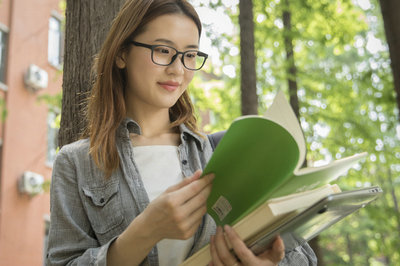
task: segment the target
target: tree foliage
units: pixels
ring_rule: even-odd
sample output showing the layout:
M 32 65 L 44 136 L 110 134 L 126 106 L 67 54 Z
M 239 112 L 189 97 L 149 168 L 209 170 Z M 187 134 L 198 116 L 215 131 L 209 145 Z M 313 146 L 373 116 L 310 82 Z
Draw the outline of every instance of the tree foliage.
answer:
M 369 155 L 367 159 L 337 181 L 343 190 L 372 185 L 380 185 L 385 193 L 376 202 L 328 230 L 321 235 L 321 245 L 324 251 L 324 260 L 329 265 L 397 265 L 400 261 L 400 217 L 398 204 L 400 181 L 400 131 L 388 50 L 385 41 L 381 14 L 377 0 L 365 1 L 335 0 L 314 1 L 310 0 L 290 0 L 292 27 L 291 35 L 294 46 L 294 55 L 297 71 L 298 95 L 300 102 L 300 116 L 307 143 L 307 159 L 310 164 L 320 164 L 358 152 L 367 151 Z M 288 66 L 284 44 L 285 34 L 283 27 L 282 14 L 285 7 L 282 0 L 254 1 L 255 37 L 257 84 L 260 114 L 268 107 L 277 89 L 288 92 L 287 79 L 291 78 L 285 70 Z M 240 63 L 238 57 L 231 51 L 239 49 L 238 29 L 229 34 L 214 34 L 213 25 L 204 25 L 213 44 L 218 47 L 221 65 L 207 67 L 205 76 L 218 76 L 219 83 L 211 84 L 203 94 L 206 79 L 198 78 L 191 87 L 198 107 L 211 110 L 214 120 L 205 127 L 210 130 L 225 129 L 239 113 L 240 107 L 237 103 L 240 85 Z M 238 8 L 232 5 L 228 6 L 226 1 L 204 1 L 194 1 L 199 4 L 208 5 L 229 15 L 233 24 L 238 28 Z M 237 75 L 229 77 L 222 70 L 225 65 L 234 66 Z

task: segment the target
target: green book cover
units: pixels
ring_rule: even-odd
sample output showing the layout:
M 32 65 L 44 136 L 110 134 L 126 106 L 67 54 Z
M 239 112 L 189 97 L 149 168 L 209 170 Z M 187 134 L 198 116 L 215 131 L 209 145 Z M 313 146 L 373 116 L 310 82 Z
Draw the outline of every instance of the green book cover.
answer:
M 282 92 L 278 92 L 273 103 L 264 116 L 244 116 L 237 119 L 232 123 L 219 143 L 205 169 L 204 174 L 211 173 L 215 174 L 212 191 L 207 202 L 208 212 L 219 225 L 228 224 L 233 225 L 261 204 L 271 198 L 311 189 L 328 183 L 344 173 L 366 154 L 361 154 L 339 160 L 325 166 L 312 168 L 300 168 L 305 158 L 305 143 L 302 131 L 294 112 Z

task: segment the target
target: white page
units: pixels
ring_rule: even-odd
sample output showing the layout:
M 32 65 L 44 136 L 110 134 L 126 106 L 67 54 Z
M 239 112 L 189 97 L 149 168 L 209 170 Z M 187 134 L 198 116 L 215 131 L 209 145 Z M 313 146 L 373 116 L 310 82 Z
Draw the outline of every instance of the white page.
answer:
M 295 171 L 301 167 L 305 159 L 306 153 L 306 148 L 305 141 L 302 129 L 294 112 L 290 104 L 285 97 L 283 91 L 278 91 L 271 106 L 267 110 L 263 116 L 280 125 L 286 129 L 294 138 L 299 148 L 299 154 L 300 152 L 299 160 L 296 166 Z

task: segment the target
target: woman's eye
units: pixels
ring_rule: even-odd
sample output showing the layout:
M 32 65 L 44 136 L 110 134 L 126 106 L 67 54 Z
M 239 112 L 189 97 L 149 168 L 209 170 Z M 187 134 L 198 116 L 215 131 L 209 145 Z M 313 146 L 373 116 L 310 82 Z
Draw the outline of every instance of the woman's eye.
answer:
M 193 52 L 194 53 L 186 53 L 186 57 L 190 59 L 192 59 L 196 58 L 197 53 Z
M 155 50 L 157 53 L 168 54 L 170 53 L 170 49 L 163 47 L 159 47 L 155 48 Z

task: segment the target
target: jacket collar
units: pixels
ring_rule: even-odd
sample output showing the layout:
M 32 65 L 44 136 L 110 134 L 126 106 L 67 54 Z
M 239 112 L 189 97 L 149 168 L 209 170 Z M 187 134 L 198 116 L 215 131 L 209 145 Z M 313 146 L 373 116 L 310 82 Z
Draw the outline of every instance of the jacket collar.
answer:
M 141 129 L 138 123 L 132 119 L 127 117 L 122 121 L 120 126 L 118 130 L 118 135 L 121 136 L 129 138 L 129 134 L 132 133 L 141 135 Z M 197 145 L 203 150 L 205 145 L 206 138 L 205 135 L 200 136 L 189 129 L 185 124 L 181 124 L 179 127 L 181 138 L 181 142 L 183 143 L 189 138 L 191 138 L 195 140 Z
M 196 143 L 202 151 L 204 148 L 207 137 L 203 134 L 202 135 L 202 136 L 199 135 L 190 130 L 185 124 L 181 124 L 179 127 L 181 134 L 181 138 L 182 144 L 185 140 L 185 138 L 193 138 L 196 142 Z

